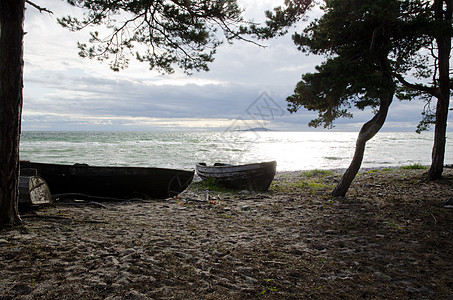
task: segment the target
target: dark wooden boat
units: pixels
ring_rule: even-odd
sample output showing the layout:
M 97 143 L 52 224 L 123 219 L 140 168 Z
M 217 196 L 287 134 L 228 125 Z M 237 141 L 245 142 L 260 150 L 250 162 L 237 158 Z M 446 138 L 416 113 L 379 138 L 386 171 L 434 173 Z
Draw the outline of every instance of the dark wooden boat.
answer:
M 91 166 L 84 164 L 66 165 L 56 164 L 38 163 L 26 161 L 20 161 L 21 170 L 26 169 L 36 169 L 38 175 L 46 181 L 52 194 L 83 194 L 92 196 L 118 198 L 120 199 L 143 198 L 162 199 L 175 196 L 184 191 L 191 182 L 194 175 L 193 171 L 159 168 L 127 167 Z
M 247 189 L 257 191 L 267 191 L 275 175 L 276 169 L 276 164 L 275 160 L 270 162 L 265 162 L 242 165 L 232 165 L 217 163 L 212 166 L 208 166 L 204 163 L 198 163 L 196 166 L 196 172 L 203 180 L 213 179 L 217 185 L 218 184 L 228 188 L 239 189 Z

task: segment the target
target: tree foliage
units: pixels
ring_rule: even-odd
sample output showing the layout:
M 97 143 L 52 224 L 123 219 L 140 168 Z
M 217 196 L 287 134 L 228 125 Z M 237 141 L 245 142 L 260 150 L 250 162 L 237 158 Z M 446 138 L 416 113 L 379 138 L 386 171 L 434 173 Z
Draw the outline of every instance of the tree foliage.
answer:
M 240 37 L 241 24 L 245 24 L 236 0 L 221 1 L 213 0 L 131 0 L 125 1 L 95 0 L 66 0 L 69 4 L 84 9 L 85 13 L 82 19 L 69 16 L 58 19 L 59 23 L 73 31 L 77 31 L 89 27 L 96 27 L 101 29 L 91 32 L 89 43 L 78 43 L 81 56 L 101 60 L 110 60 L 110 67 L 115 71 L 125 68 L 129 62 L 130 56 L 134 56 L 139 61 L 149 63 L 149 67 L 166 73 L 174 73 L 174 66 L 180 67 L 187 72 L 204 70 L 208 71 L 208 63 L 212 62 L 217 47 L 222 43 L 219 31 L 220 29 L 228 41 Z
M 417 130 L 426 130 L 434 120 L 441 130 L 435 136 L 435 145 L 433 149 L 433 165 L 443 161 L 443 153 L 445 145 L 442 141 L 442 134 L 445 140 L 446 115 L 445 110 L 445 96 L 440 95 L 441 69 L 445 70 L 445 59 L 441 63 L 440 54 L 436 56 L 436 50 L 440 53 L 439 38 L 444 39 L 443 45 L 451 44 L 451 0 L 324 0 L 321 8 L 325 11 L 322 16 L 308 25 L 302 32 L 293 34 L 293 41 L 301 52 L 326 56 L 326 61 L 316 68 L 316 72 L 303 74 L 292 95 L 287 98 L 289 112 L 295 112 L 302 107 L 318 112 L 318 117 L 308 124 L 314 127 L 322 125 L 331 129 L 335 120 L 342 117 L 352 118 L 351 108 L 360 109 L 371 107 L 376 115 L 363 126 L 359 134 L 353 161 L 335 190 L 333 195 L 344 195 L 360 166 L 365 148 L 365 143 L 377 133 L 383 125 L 394 94 L 402 100 L 409 100 L 416 96 L 428 102 Z M 268 38 L 285 33 L 288 27 L 302 18 L 293 16 L 297 3 L 306 5 L 306 1 L 286 1 L 288 5 L 286 9 L 279 8 L 267 13 L 269 19 L 267 28 L 251 28 L 252 32 L 263 38 Z M 439 99 L 435 118 L 430 104 L 433 96 Z M 414 83 L 410 82 L 408 78 L 420 81 Z M 287 13 L 288 17 L 281 17 Z
M 293 39 L 298 49 L 307 54 L 325 55 L 329 60 L 316 69 L 317 73 L 325 71 L 331 73 L 335 65 L 339 66 L 340 62 L 335 60 L 337 56 L 341 56 L 341 61 L 353 64 L 376 60 L 369 55 L 379 55 L 376 49 L 383 53 L 388 52 L 389 66 L 387 72 L 399 83 L 397 97 L 401 100 L 411 100 L 416 98 L 426 101 L 427 105 L 422 113 L 423 119 L 418 127 L 418 131 L 429 128 L 429 124 L 432 123 L 434 111 L 431 106 L 432 97 L 436 97 L 436 91 L 439 81 L 439 70 L 436 52 L 435 36 L 451 36 L 452 29 L 450 21 L 436 18 L 434 12 L 434 4 L 443 0 L 430 1 L 422 0 L 392 0 L 364 1 L 346 0 L 342 1 L 332 0 L 326 0 L 321 7 L 325 13 L 322 17 L 308 25 L 302 33 L 294 33 Z M 261 38 L 270 38 L 287 33 L 287 29 L 302 19 L 312 6 L 314 1 L 299 0 L 285 1 L 286 7 L 280 7 L 265 13 L 269 19 L 264 28 L 252 27 L 251 32 L 256 34 Z M 376 104 L 361 97 L 363 100 L 349 99 L 353 102 L 345 107 L 355 106 L 361 109 L 369 103 L 372 107 Z M 290 111 L 294 112 L 301 107 L 300 103 L 294 103 L 295 96 L 288 97 Z M 295 90 L 303 86 L 305 81 L 311 81 L 317 76 L 306 74 Z M 384 34 L 388 36 L 387 46 L 383 47 L 376 47 L 379 40 Z M 340 109 L 335 115 L 339 117 L 352 117 Z M 362 73 L 358 64 L 350 69 L 357 73 Z M 326 118 L 326 127 L 331 127 L 333 119 Z M 306 108 L 316 110 L 311 103 Z M 319 119 L 310 124 L 320 124 Z M 417 81 L 411 83 L 407 77 Z M 341 72 L 336 72 L 335 76 L 339 76 Z M 361 79 L 362 74 L 356 77 Z M 330 82 L 337 85 L 339 82 Z
M 303 75 L 302 80 L 298 85 L 293 96 L 288 97 L 290 111 L 294 112 L 301 107 L 312 108 L 312 95 L 306 93 L 309 86 L 315 88 L 321 93 L 337 99 L 338 103 L 333 104 L 331 99 L 324 104 L 332 103 L 331 107 L 334 111 L 326 115 L 325 110 L 318 110 L 321 116 L 310 125 L 316 126 L 322 123 L 327 127 L 331 127 L 334 120 L 339 117 L 352 117 L 348 110 L 352 107 L 363 109 L 368 106 L 374 109 L 379 102 L 380 97 L 389 89 L 395 88 L 386 80 L 390 77 L 395 78 L 395 74 L 402 76 L 408 73 L 419 78 L 425 78 L 431 75 L 430 62 L 420 51 L 431 45 L 433 38 L 420 29 L 429 27 L 430 23 L 427 15 L 422 8 L 422 4 L 415 5 L 413 1 L 380 0 L 376 1 L 358 1 L 352 0 L 342 1 L 332 0 L 326 2 L 324 7 L 325 13 L 320 19 L 313 22 L 301 33 L 296 33 L 293 37 L 294 42 L 302 52 L 326 55 L 329 59 L 321 66 L 316 69 L 316 73 Z M 319 84 L 313 85 L 315 78 L 329 78 L 330 82 L 324 79 L 324 89 Z M 317 102 L 323 102 L 322 98 L 317 97 Z
M 351 108 L 354 107 L 362 110 L 370 106 L 374 111 L 379 107 L 381 98 L 394 90 L 394 83 L 383 75 L 380 71 L 375 68 L 360 61 L 352 61 L 339 57 L 328 59 L 328 60 L 320 66 L 316 67 L 316 73 L 312 73 L 304 74 L 301 81 L 297 85 L 293 94 L 287 98 L 288 104 L 288 110 L 293 113 L 297 111 L 302 107 L 312 111 L 318 111 L 318 118 L 310 121 L 309 126 L 313 127 L 317 127 L 322 125 L 326 128 L 332 128 L 335 120 L 339 118 L 353 118 Z
M 340 117 L 353 117 L 350 108 L 354 107 L 362 110 L 370 106 L 375 112 L 375 116 L 362 127 L 359 134 L 353 159 L 338 185 L 333 192 L 333 196 L 344 196 L 361 166 L 365 150 L 366 143 L 380 130 L 384 123 L 396 89 L 396 85 L 391 75 L 392 63 L 391 59 L 392 53 L 391 41 L 392 21 L 398 12 L 394 1 L 359 1 L 355 0 L 341 1 L 326 1 L 325 13 L 320 19 L 313 22 L 300 34 L 294 34 L 293 40 L 301 51 L 317 54 L 324 54 L 329 58 L 320 66 L 316 68 L 317 73 L 309 73 L 302 76 L 302 80 L 297 85 L 293 94 L 287 99 L 290 111 L 295 112 L 302 106 L 309 109 L 318 111 L 318 118 L 311 121 L 308 125 L 316 127 L 322 124 L 329 128 L 333 126 L 334 120 Z
M 259 38 L 264 39 L 272 38 L 278 36 L 282 36 L 288 33 L 288 29 L 296 23 L 302 20 L 305 20 L 306 14 L 315 4 L 315 0 L 285 0 L 284 6 L 279 6 L 270 11 L 265 12 L 267 19 L 264 26 L 260 26 L 253 24 L 248 28 L 243 28 L 245 32 L 255 35 Z

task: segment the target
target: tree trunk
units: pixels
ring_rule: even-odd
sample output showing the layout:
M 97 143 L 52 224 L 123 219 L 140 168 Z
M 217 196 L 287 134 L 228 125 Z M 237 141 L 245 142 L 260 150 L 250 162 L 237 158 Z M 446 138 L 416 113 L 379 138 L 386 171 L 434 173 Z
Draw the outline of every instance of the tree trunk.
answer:
M 21 220 L 18 213 L 19 167 L 19 151 L 20 129 L 23 97 L 22 93 L 23 87 L 23 26 L 24 20 L 25 0 L 1 0 L 0 3 L 0 224 L 19 224 Z
M 364 156 L 366 142 L 372 138 L 382 127 L 385 121 L 388 111 L 390 105 L 393 99 L 394 93 L 392 92 L 386 97 L 381 99 L 380 107 L 378 113 L 369 121 L 363 125 L 359 134 L 358 138 L 356 142 L 356 147 L 355 151 L 354 156 L 350 165 L 344 174 L 341 180 L 337 186 L 332 193 L 332 196 L 345 196 L 351 184 L 359 170 Z
M 437 100 L 436 117 L 434 141 L 431 166 L 428 175 L 428 180 L 436 180 L 442 178 L 446 141 L 446 136 L 450 95 L 449 63 L 451 48 L 451 34 L 444 32 L 441 36 L 437 36 L 436 41 L 438 48 L 439 86 L 439 96 Z M 435 14 L 435 19 L 450 22 L 451 24 L 453 5 L 453 0 L 437 0 L 434 2 Z M 444 12 L 444 2 L 446 5 L 446 9 Z

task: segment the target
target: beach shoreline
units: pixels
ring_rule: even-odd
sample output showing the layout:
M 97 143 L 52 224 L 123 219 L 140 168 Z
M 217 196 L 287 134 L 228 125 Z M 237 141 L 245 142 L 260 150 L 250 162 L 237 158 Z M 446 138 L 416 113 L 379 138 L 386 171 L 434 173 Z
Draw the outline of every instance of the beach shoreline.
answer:
M 426 182 L 423 175 L 427 170 L 412 170 L 374 168 L 360 171 L 345 198 L 331 198 L 330 193 L 344 170 L 332 172 L 294 171 L 278 172 L 268 193 L 209 191 L 207 200 L 205 187 L 195 182 L 176 199 L 110 203 L 58 204 L 22 213 L 23 225 L 15 228 L 1 228 L 0 233 L 0 299 L 272 299 L 337 298 L 392 299 L 453 299 L 453 211 L 446 202 L 453 196 L 453 170 L 445 169 L 444 178 L 435 182 Z

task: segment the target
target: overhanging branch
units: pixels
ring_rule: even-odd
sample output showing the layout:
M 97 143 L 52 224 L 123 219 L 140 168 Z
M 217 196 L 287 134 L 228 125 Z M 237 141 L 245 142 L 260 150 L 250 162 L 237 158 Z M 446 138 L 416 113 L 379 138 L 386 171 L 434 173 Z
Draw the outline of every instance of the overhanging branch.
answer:
M 404 77 L 400 74 L 393 73 L 393 76 L 398 79 L 399 82 L 405 86 L 422 92 L 427 93 L 436 97 L 438 93 L 437 93 L 436 89 L 419 84 L 414 84 L 407 81 L 406 81 Z
M 26 3 L 39 10 L 40 13 L 45 12 L 50 13 L 48 14 L 53 14 L 53 12 L 48 9 L 44 7 L 41 7 L 36 4 L 33 2 L 29 0 L 25 0 Z

